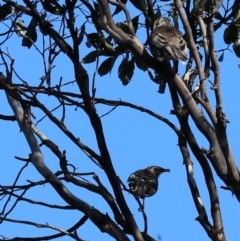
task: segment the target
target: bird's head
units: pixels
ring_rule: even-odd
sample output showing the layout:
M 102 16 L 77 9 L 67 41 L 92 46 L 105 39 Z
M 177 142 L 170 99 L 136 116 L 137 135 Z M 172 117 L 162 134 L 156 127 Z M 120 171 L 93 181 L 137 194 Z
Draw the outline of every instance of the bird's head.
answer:
M 150 166 L 147 168 L 151 173 L 152 174 L 157 177 L 161 176 L 159 175 L 165 172 L 170 172 L 170 169 L 165 169 L 161 167 L 157 166 Z
M 173 24 L 171 20 L 169 18 L 165 17 L 161 17 L 159 18 L 156 20 L 155 20 L 154 24 L 153 29 L 157 29 L 155 28 L 165 25 L 169 26 L 173 26 Z

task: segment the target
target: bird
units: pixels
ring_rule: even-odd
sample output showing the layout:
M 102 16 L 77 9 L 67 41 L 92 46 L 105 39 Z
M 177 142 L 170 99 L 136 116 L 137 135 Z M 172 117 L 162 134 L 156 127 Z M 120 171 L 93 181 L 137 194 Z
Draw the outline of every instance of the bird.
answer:
M 184 39 L 183 38 L 183 34 L 175 27 L 174 27 L 172 22 L 169 18 L 165 17 L 159 17 L 154 23 L 153 30 L 149 37 L 148 41 L 152 55 L 156 58 L 160 59 L 162 62 L 164 59 L 169 60 L 180 60 L 183 62 L 187 61 L 187 51 L 188 53 L 187 45 Z
M 158 166 L 150 166 L 146 168 L 138 170 L 134 172 L 128 177 L 127 181 L 130 188 L 132 194 L 137 198 L 139 198 L 143 199 L 143 205 L 142 205 L 144 208 L 144 201 L 145 197 L 149 197 L 154 195 L 157 192 L 158 188 L 158 179 L 161 174 L 165 172 L 170 172 L 170 169 L 166 169 Z

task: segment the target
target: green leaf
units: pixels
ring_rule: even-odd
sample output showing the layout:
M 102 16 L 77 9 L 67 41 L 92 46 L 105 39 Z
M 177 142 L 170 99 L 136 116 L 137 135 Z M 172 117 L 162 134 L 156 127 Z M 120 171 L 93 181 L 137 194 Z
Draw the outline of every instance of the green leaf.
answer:
M 223 37 L 224 38 L 224 42 L 227 44 L 230 44 L 234 42 L 238 39 L 238 28 L 233 24 L 232 24 L 227 28 L 225 29 Z
M 100 38 L 99 36 L 99 40 L 101 45 L 100 45 L 103 49 L 104 47 L 104 50 L 110 54 L 115 52 L 115 50 L 112 45 L 105 37 L 102 31 L 100 31 L 99 34 Z
M 218 20 L 222 20 L 223 19 L 222 15 L 218 12 L 217 12 L 214 17 L 214 18 Z
M 235 41 L 233 47 L 233 49 L 237 57 L 240 58 L 240 39 L 239 39 Z
M 87 35 L 88 39 L 92 40 L 91 41 L 91 42 L 98 43 L 99 43 L 101 38 L 103 37 L 98 35 L 100 34 L 96 32 L 88 34 Z
M 240 18 L 240 10 L 238 10 L 234 16 L 233 20 L 234 24 L 238 27 L 240 27 L 240 20 L 239 22 Z
M 147 7 L 145 0 L 130 0 L 130 1 L 134 6 L 136 8 L 141 11 L 145 10 Z
M 113 66 L 114 62 L 113 63 L 114 59 L 115 58 L 111 57 L 109 58 L 108 58 L 102 62 L 102 63 L 98 69 L 98 72 L 100 76 L 103 76 L 109 73 L 111 70 Z
M 127 47 L 123 45 L 120 45 L 115 48 L 115 53 L 118 55 L 123 54 L 125 51 L 126 53 Z
M 124 22 L 119 22 L 115 25 L 118 27 L 124 32 L 127 34 L 130 34 L 130 30 L 128 24 Z
M 116 24 L 117 26 L 118 27 L 124 32 L 127 34 L 130 34 L 130 29 L 128 23 L 124 21 L 125 22 L 119 22 Z M 132 22 L 135 33 L 136 33 L 136 32 L 138 28 L 139 15 L 138 15 L 132 19 Z
M 80 45 L 82 43 L 84 35 L 85 35 L 85 23 L 87 22 L 83 23 L 83 25 L 81 27 L 80 33 L 78 39 L 78 44 Z
M 94 33 L 86 34 L 87 38 L 87 40 L 86 44 L 88 48 L 93 47 L 98 50 L 101 50 L 105 53 L 102 55 L 110 56 L 114 55 L 115 51 L 114 47 L 113 46 L 109 37 L 105 38 L 105 37 L 102 31 L 97 32 L 99 33 Z
M 130 83 L 128 82 L 130 82 L 134 72 L 134 61 L 132 58 L 131 61 L 128 61 L 125 57 L 119 66 L 118 71 L 118 75 L 120 79 L 121 80 L 123 85 L 126 85 Z
M 137 56 L 134 57 L 134 58 L 136 66 L 140 69 L 144 71 L 148 70 L 147 69 L 147 65 L 143 62 L 141 58 Z
M 154 15 L 154 20 L 155 20 L 159 19 L 162 15 L 161 14 L 160 8 L 158 7 Z
M 35 18 L 32 18 L 32 19 L 29 24 L 26 32 L 24 36 L 23 35 L 22 46 L 27 46 L 25 47 L 31 48 L 32 44 L 32 42 L 36 42 L 37 40 L 37 32 L 36 30 L 37 22 Z
M 61 15 L 65 12 L 65 8 L 60 5 L 56 0 L 44 0 L 46 1 L 40 0 L 44 9 L 48 12 L 55 15 Z
M 111 74 L 111 71 L 117 58 L 122 54 L 122 52 L 118 50 L 119 45 L 118 47 L 116 47 L 114 56 L 111 57 L 102 62 L 102 63 L 98 70 L 99 75 L 101 76 L 105 75 L 110 72 Z
M 24 21 L 19 19 L 18 19 L 16 23 L 14 25 L 15 30 L 17 35 L 20 37 L 25 36 L 25 32 L 27 29 L 28 28 L 24 25 Z
M 222 52 L 222 53 L 218 59 L 219 62 L 222 62 L 224 58 L 224 52 Z
M 95 50 L 93 51 L 88 54 L 82 59 L 81 63 L 88 64 L 86 63 L 91 63 L 95 61 L 98 56 L 99 58 L 100 52 L 99 50 Z
M 238 42 L 240 34 L 240 10 L 235 13 L 232 23 L 226 28 L 224 32 L 224 36 L 223 37 L 226 44 L 234 43 L 233 49 L 234 48 L 238 49 Z M 237 53 L 235 52 L 237 56 L 238 56 L 238 51 L 237 49 Z
M 171 16 L 173 20 L 174 25 L 178 30 L 179 28 L 178 19 L 179 19 L 176 7 L 173 6 L 171 11 L 169 12 L 169 16 Z
M 230 33 L 229 28 L 226 28 L 224 31 L 223 38 L 225 43 L 227 44 L 231 44 L 232 42 L 231 31 Z
M 173 18 L 173 22 L 175 27 L 178 29 L 179 29 L 178 19 L 178 15 L 175 15 L 171 18 Z
M 92 47 L 92 46 L 96 48 L 97 48 L 98 44 L 99 46 L 100 41 L 99 34 L 97 33 L 89 33 L 91 34 L 86 34 L 87 38 L 87 40 L 86 44 L 88 48 Z
M 113 44 L 111 44 L 106 41 L 104 41 L 104 50 L 109 54 L 113 54 L 115 51 L 114 47 L 111 45 Z
M 158 92 L 161 94 L 164 94 L 165 92 L 166 86 L 166 82 L 163 82 L 159 84 L 159 88 Z
M 92 44 L 90 40 L 88 39 L 87 38 L 86 46 L 89 48 L 93 47 L 92 46 Z
M 138 29 L 139 19 L 139 15 L 138 15 L 136 16 L 132 19 L 132 22 L 133 26 L 135 33 L 136 33 Z
M 107 38 L 104 39 L 109 43 L 111 43 L 111 42 L 113 38 L 109 35 Z
M 94 1 L 93 0 L 94 8 L 98 13 L 99 11 L 99 7 L 98 3 L 97 3 Z
M 36 30 L 37 22 L 35 19 L 36 18 L 32 18 L 25 34 L 23 37 L 22 44 L 22 46 L 27 46 L 29 49 L 32 45 L 32 42 L 36 42 L 37 38 L 37 34 Z
M 2 4 L 4 5 L 0 6 L 0 20 L 4 20 L 6 17 L 8 15 L 12 13 L 12 8 L 10 4 Z
M 102 44 L 105 40 L 105 37 L 102 31 L 99 31 L 99 39 Z
M 30 48 L 32 46 L 32 42 L 30 38 L 27 36 L 23 36 L 22 42 L 22 46 Z
M 194 9 L 193 7 L 192 13 L 195 14 L 196 14 L 198 9 L 199 3 L 203 0 L 194 0 L 193 3 Z
M 117 6 L 113 14 L 113 16 L 118 14 L 118 13 L 122 11 L 122 8 L 118 6 Z M 127 0 L 121 0 L 121 3 L 126 4 Z M 117 2 L 119 2 L 118 0 Z

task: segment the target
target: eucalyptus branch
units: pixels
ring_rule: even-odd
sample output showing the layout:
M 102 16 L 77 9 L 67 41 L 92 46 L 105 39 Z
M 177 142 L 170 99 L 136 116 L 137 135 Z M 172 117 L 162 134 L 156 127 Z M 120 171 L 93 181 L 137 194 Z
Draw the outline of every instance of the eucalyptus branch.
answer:
M 180 123 L 183 135 L 179 135 L 179 146 L 184 159 L 188 180 L 189 185 L 194 201 L 196 207 L 199 213 L 199 217 L 197 219 L 201 224 L 208 234 L 212 237 L 214 241 L 218 241 L 214 235 L 214 233 L 221 231 L 223 226 L 222 221 L 218 195 L 217 189 L 213 177 L 211 169 L 206 159 L 198 145 L 196 140 L 188 123 L 188 112 L 181 107 L 179 99 L 176 91 L 173 85 L 169 84 L 173 105 L 177 116 Z M 208 220 L 207 214 L 204 207 L 194 178 L 193 167 L 187 147 L 187 143 L 188 143 L 193 153 L 200 164 L 202 168 L 209 194 L 211 205 L 211 212 L 214 222 L 214 228 Z M 215 226 L 216 222 L 220 225 Z
M 36 99 L 35 100 L 36 106 L 37 106 L 47 115 L 49 119 L 59 127 L 70 139 L 96 164 L 100 167 L 102 166 L 99 164 L 101 161 L 101 157 L 92 150 L 87 146 L 82 143 L 79 138 L 76 138 L 67 128 L 63 123 L 54 116 L 53 115 L 49 110 Z M 45 136 L 40 133 L 34 125 L 32 125 L 32 128 L 35 134 L 39 135 L 38 136 L 42 141 L 45 144 L 49 147 L 53 145 L 53 143 L 48 140 Z M 52 150 L 56 155 L 57 153 L 57 152 L 53 150 L 58 150 L 58 148 L 53 146 Z M 60 159 L 61 161 L 62 157 L 60 154 Z
M 198 73 L 200 78 L 200 81 L 204 81 L 206 77 L 204 72 L 202 66 L 201 60 L 199 56 L 198 51 L 195 44 L 192 33 L 191 28 L 184 12 L 184 10 L 182 6 L 182 2 L 179 0 L 175 0 L 176 7 L 183 24 L 187 34 L 188 42 L 189 48 L 190 46 L 191 54 L 192 54 L 197 66 Z
M 194 175 L 194 171 L 192 162 L 187 148 L 187 144 L 184 138 L 179 137 L 179 147 L 181 151 L 186 169 L 188 183 L 195 205 L 199 215 L 196 219 L 203 227 L 209 236 L 210 236 L 211 233 L 213 228 L 208 219 L 207 213 L 206 211 L 202 200 L 198 188 Z
M 236 19 L 239 8 L 239 0 L 222 2 L 209 0 L 191 1 L 173 0 L 169 3 L 158 5 L 160 1 L 150 0 L 129 1 L 134 5 L 129 8 L 125 0 L 103 0 L 91 1 L 87 0 L 45 1 L 23 0 L 23 6 L 11 0 L 3 0 L 0 9 L 0 21 L 8 31 L 0 34 L 3 38 L 1 48 L 7 48 L 5 52 L 0 49 L 0 64 L 5 68 L 7 78 L 0 72 L 0 90 L 6 94 L 7 102 L 13 111 L 13 116 L 0 114 L 0 120 L 12 125 L 17 122 L 26 143 L 30 150 L 30 154 L 15 158 L 27 165 L 29 161 L 42 177 L 35 182 L 29 175 L 22 185 L 19 181 L 23 168 L 15 175 L 14 183 L 0 185 L 0 198 L 3 202 L 0 222 L 4 222 L 8 225 L 18 225 L 42 227 L 54 230 L 54 235 L 39 237 L 15 237 L 11 238 L 31 241 L 46 240 L 67 236 L 78 241 L 83 241 L 78 235 L 78 230 L 88 219 L 101 232 L 106 233 L 116 241 L 157 241 L 147 233 L 151 226 L 150 217 L 142 210 L 142 231 L 139 227 L 138 218 L 133 213 L 125 191 L 131 193 L 142 208 L 140 200 L 134 196 L 134 191 L 123 184 L 119 175 L 126 175 L 117 172 L 107 141 L 104 124 L 107 119 L 118 113 L 120 107 L 130 108 L 133 114 L 135 110 L 142 116 L 141 112 L 157 121 L 158 125 L 164 123 L 164 128 L 173 130 L 178 139 L 179 149 L 184 160 L 186 181 L 184 185 L 188 185 L 197 214 L 196 219 L 212 241 L 226 241 L 218 191 L 213 173 L 225 183 L 224 189 L 232 192 L 240 202 L 240 175 L 231 150 L 227 134 L 227 126 L 228 120 L 223 108 L 222 100 L 220 66 L 217 59 L 216 52 L 228 50 L 234 42 L 234 53 L 239 50 L 232 30 L 238 27 L 231 20 Z M 154 72 L 168 84 L 172 106 L 170 110 L 171 118 L 166 117 L 148 108 L 116 98 L 111 99 L 99 98 L 96 89 L 102 84 L 97 80 L 98 76 L 97 72 L 101 58 L 104 58 L 101 67 L 100 79 L 106 73 L 114 74 L 114 69 L 119 65 L 118 75 L 123 82 L 124 76 L 128 80 L 136 75 L 138 71 Z M 10 219 L 21 203 L 30 207 L 39 207 L 60 212 L 72 210 L 84 215 L 71 228 L 66 230 L 48 223 L 42 224 L 29 220 Z M 182 44 L 186 56 L 186 44 L 190 51 L 190 56 L 185 70 L 178 68 L 178 62 L 169 60 L 169 50 L 167 46 L 171 39 L 161 28 L 153 30 L 153 23 L 159 14 L 165 17 L 168 13 L 176 22 L 178 16 L 184 29 Z M 35 122 L 45 120 L 50 126 L 57 126 L 58 131 L 89 158 L 100 172 L 93 170 L 86 172 L 77 171 L 77 165 L 69 160 L 69 149 L 63 150 L 57 145 L 63 140 L 51 140 L 31 121 L 36 118 L 34 114 L 43 113 Z M 32 53 L 27 47 L 34 51 L 42 62 L 43 70 L 30 71 L 38 76 L 31 79 L 25 70 L 22 75 L 15 67 L 19 62 L 9 53 L 6 40 L 13 39 L 18 36 L 27 54 Z M 84 144 L 67 124 L 66 117 L 73 114 L 72 110 L 77 111 L 76 120 L 85 116 L 89 124 L 88 127 L 93 134 L 91 138 L 97 147 L 96 152 L 89 146 Z M 60 205 L 29 198 L 26 194 L 47 185 L 67 205 Z M 199 166 L 204 178 L 203 185 L 207 193 L 206 200 L 210 207 L 206 210 L 194 173 Z M 227 48 L 215 51 L 215 33 L 221 26 L 224 31 L 223 40 L 228 44 Z M 53 172 L 45 161 L 42 151 L 46 149 L 54 155 L 53 161 L 57 162 L 58 168 Z M 131 18 L 132 7 L 140 11 L 134 20 L 139 19 L 140 29 L 141 40 L 137 36 Z M 86 192 L 102 200 L 107 209 L 103 212 L 95 199 L 87 201 Z M 174 33 L 179 34 L 175 25 L 168 28 L 173 30 L 173 48 L 179 39 L 174 37 Z M 150 48 L 154 47 L 150 40 L 159 42 L 156 57 Z M 150 82 L 145 84 L 159 84 L 160 79 L 146 77 Z M 84 43 L 87 36 L 89 53 L 81 60 L 86 48 Z M 210 97 L 210 92 L 214 94 L 217 105 L 215 110 Z M 75 194 L 67 189 L 69 186 L 81 190 Z M 118 64 L 120 55 L 126 55 L 127 59 Z M 141 43 L 144 30 L 147 40 L 145 44 Z M 214 92 L 207 90 L 209 80 Z M 26 38 L 32 46 L 25 46 Z M 204 146 L 200 146 L 202 139 L 197 135 L 202 135 Z M 124 24 L 115 24 L 115 20 L 121 23 L 123 17 Z M 198 166 L 193 165 L 194 160 L 198 162 Z M 207 80 L 211 73 L 214 78 Z M 98 114 L 103 108 L 104 115 Z M 95 70 L 91 69 L 95 62 Z M 72 71 L 67 71 L 71 65 Z M 147 90 L 143 89 L 143 96 Z M 160 107 L 155 100 L 154 104 Z M 64 62 L 66 69 L 62 68 Z
M 97 227 L 102 231 L 106 232 L 113 237 L 120 237 L 124 240 L 128 240 L 128 238 L 124 232 L 122 232 L 118 225 L 113 222 L 110 217 L 101 213 L 82 200 L 73 195 L 51 171 L 45 164 L 43 160 L 43 156 L 37 142 L 35 137 L 33 134 L 29 123 L 26 122 L 22 127 L 22 130 L 29 145 L 31 150 L 31 159 L 30 159 L 32 163 L 42 176 L 49 181 L 49 182 L 61 197 L 68 203 L 80 211 L 86 214 Z M 8 101 L 17 119 L 19 126 L 21 127 L 23 119 L 23 112 L 17 101 L 10 96 L 6 93 Z M 107 223 L 108 225 L 103 224 Z M 105 222 L 102 221 L 105 220 Z
M 209 106 L 206 102 L 206 101 L 196 95 L 194 95 L 194 99 L 195 98 L 197 102 L 199 102 L 204 109 L 207 113 L 209 117 L 210 118 L 213 125 L 214 126 L 216 125 L 217 121 L 216 115 L 212 108 L 209 108 Z
M 121 2 L 122 1 L 118 2 L 110 0 L 108 0 L 109 3 L 116 6 L 120 7 L 124 12 L 126 17 L 127 23 L 129 27 L 130 33 L 133 36 L 135 36 L 135 32 L 133 26 L 130 14 L 126 7 L 126 5 Z
M 70 210 L 76 210 L 72 207 L 67 205 L 68 206 L 62 206 L 54 204 L 50 204 L 43 202 L 37 201 L 27 198 L 23 197 L 22 195 L 18 195 L 14 193 L 12 193 L 6 190 L 5 190 L 2 192 L 6 195 L 11 195 L 11 196 L 16 198 L 18 201 L 22 201 L 36 205 L 47 207 L 55 209 Z
M 5 218 L 4 221 L 17 223 L 22 224 L 30 225 L 32 226 L 36 226 L 38 228 L 49 228 L 57 231 L 61 234 L 64 234 L 57 237 L 60 237 L 64 235 L 66 235 L 70 236 L 79 241 L 83 241 L 81 239 L 77 238 L 75 238 L 75 234 L 73 234 L 67 231 L 60 228 L 47 223 L 46 224 L 42 224 L 34 222 L 23 220 L 19 220 L 15 219 Z M 4 218 L 0 217 L 0 220 L 3 221 L 3 219 Z M 54 237 L 52 236 L 51 236 L 52 238 Z
M 211 18 L 209 18 L 208 28 L 209 44 L 210 56 L 212 64 L 212 66 L 214 74 L 214 86 L 216 102 L 217 106 L 221 106 L 222 108 L 222 101 L 220 85 L 220 71 L 218 62 L 214 49 L 214 36 L 213 19 Z
M 203 40 L 204 55 L 205 59 L 205 64 L 204 68 L 205 78 L 208 78 L 210 74 L 210 62 L 209 49 L 207 37 L 207 33 L 205 25 L 203 20 L 201 16 L 199 16 L 197 17 L 199 24 Z M 207 93 L 205 81 L 202 83 L 205 85 L 202 91 L 205 91 L 201 93 L 204 98 L 207 99 Z
M 140 110 L 138 111 L 144 112 L 151 116 L 152 116 L 168 125 L 179 137 L 180 133 L 180 130 L 171 122 L 166 118 L 148 109 L 141 106 L 139 106 L 132 104 L 132 103 L 120 100 L 121 101 L 110 100 L 98 98 L 95 99 L 96 103 L 99 103 L 112 106 L 124 106 L 129 107 L 133 109 Z

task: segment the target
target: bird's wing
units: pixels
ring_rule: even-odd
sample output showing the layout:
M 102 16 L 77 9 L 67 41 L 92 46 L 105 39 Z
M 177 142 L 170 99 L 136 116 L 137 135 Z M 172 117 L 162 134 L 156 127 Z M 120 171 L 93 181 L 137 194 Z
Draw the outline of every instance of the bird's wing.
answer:
M 186 43 L 182 36 L 181 32 L 176 29 L 175 27 L 171 26 L 161 26 L 157 28 L 156 28 L 150 36 L 150 44 L 155 48 L 161 50 L 159 49 L 164 49 L 167 55 L 171 57 L 176 60 L 179 59 L 186 61 L 187 59 L 187 48 Z
M 158 28 L 150 35 L 150 44 L 154 46 L 154 47 L 159 49 L 163 48 L 168 45 L 168 40 L 166 36 L 166 35 L 163 34 L 163 33 L 156 31 L 160 29 L 159 28 L 162 28 L 160 27 Z
M 127 181 L 132 185 L 134 181 L 134 183 L 142 183 L 150 186 L 156 188 L 156 187 L 158 183 L 158 179 L 151 173 L 146 169 L 142 169 L 144 170 L 139 170 L 135 172 L 130 175 Z
M 133 173 L 129 176 L 127 181 L 130 182 L 128 181 L 137 180 L 135 179 L 141 177 L 141 173 L 145 170 L 143 169 L 141 169 Z

